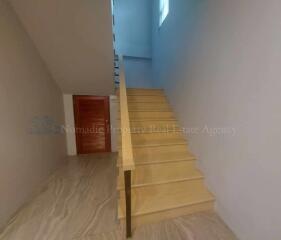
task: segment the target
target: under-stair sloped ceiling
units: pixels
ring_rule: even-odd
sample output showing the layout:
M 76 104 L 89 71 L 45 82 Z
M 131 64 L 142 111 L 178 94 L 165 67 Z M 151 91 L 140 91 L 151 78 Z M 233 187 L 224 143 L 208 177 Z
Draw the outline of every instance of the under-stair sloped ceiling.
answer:
M 51 73 L 64 93 L 79 94 L 108 95 L 112 93 L 114 88 L 113 77 L 114 70 L 113 65 L 112 26 L 111 7 L 110 0 L 28 0 L 9 0 L 30 36 L 34 42 Z

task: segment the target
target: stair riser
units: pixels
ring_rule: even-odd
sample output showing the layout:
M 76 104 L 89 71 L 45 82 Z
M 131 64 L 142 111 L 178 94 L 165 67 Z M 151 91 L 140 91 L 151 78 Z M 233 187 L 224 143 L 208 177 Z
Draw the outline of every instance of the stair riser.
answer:
M 149 130 L 155 130 L 155 132 L 168 132 L 166 131 L 170 132 L 174 130 L 182 130 L 182 128 L 181 128 L 176 120 L 164 119 L 165 120 L 157 120 L 159 119 L 151 120 L 144 119 L 142 120 L 131 120 L 130 122 L 130 126 L 133 132 L 134 128 L 136 130 L 140 129 Z M 120 126 L 120 119 L 118 119 L 117 124 L 117 126 Z
M 163 144 L 167 145 L 181 143 L 183 144 L 186 143 L 186 142 L 181 132 L 170 132 L 168 133 L 146 133 L 132 134 L 132 142 L 133 146 L 155 146 Z M 119 136 L 119 144 L 121 147 L 121 140 Z
M 147 120 L 143 121 L 130 121 L 130 125 L 132 132 L 143 130 L 145 132 L 147 131 L 152 132 L 150 131 L 159 132 L 164 132 L 168 131 L 168 132 L 181 130 L 183 129 L 179 126 L 177 121 L 161 120 L 162 121 L 156 120 Z M 116 126 L 120 126 L 120 121 L 118 121 Z
M 157 111 L 168 110 L 172 111 L 172 110 L 169 104 L 165 101 L 166 102 L 128 102 L 128 105 L 129 111 Z M 119 104 L 119 100 L 117 100 L 118 106 L 118 110 L 120 106 Z
M 164 91 L 160 89 L 127 89 L 127 96 L 160 96 L 158 95 L 162 96 L 165 96 Z M 118 92 L 117 90 L 116 95 L 119 95 L 119 91 Z
M 129 103 L 128 105 L 129 111 L 172 111 L 169 105 L 164 103 L 165 104 L 157 103 Z
M 135 188 L 132 189 L 132 217 L 140 216 L 157 212 L 166 211 L 180 207 L 193 205 L 209 201 L 213 201 L 214 199 L 213 195 L 205 188 L 203 179 L 197 180 L 191 180 L 179 182 L 163 184 L 159 185 L 153 185 Z M 119 193 L 119 218 L 125 217 L 125 193 L 122 189 Z
M 159 141 L 163 139 L 179 139 L 184 140 L 184 136 L 183 133 L 179 132 L 175 131 L 177 132 L 169 131 L 171 132 L 166 132 L 160 133 L 156 132 L 148 133 L 143 133 L 141 132 L 137 134 L 132 134 L 132 138 L 137 140 L 139 139 L 148 140 L 146 141 L 153 140 L 159 140 Z
M 163 120 L 168 119 L 174 119 L 174 113 L 172 112 L 129 112 L 129 114 L 130 120 L 134 120 L 149 119 L 159 119 Z
M 134 150 L 134 154 L 135 162 L 138 164 L 142 164 L 156 162 L 167 162 L 175 160 L 184 159 L 191 159 L 191 160 L 195 159 L 194 155 L 189 152 L 186 145 L 178 145 L 176 146 L 169 146 L 149 148 L 135 148 Z
M 138 121 L 142 121 L 146 120 L 149 121 L 158 120 L 165 121 L 173 120 L 175 119 L 174 114 L 173 112 L 165 111 L 131 111 L 130 113 L 129 111 L 129 116 L 130 122 Z M 120 112 L 119 114 L 118 121 L 120 121 Z
M 188 180 L 201 179 L 203 177 L 199 170 L 197 170 L 196 166 L 194 161 L 182 161 L 180 162 L 163 163 L 157 164 L 153 164 L 138 166 L 132 173 L 132 187 L 138 187 L 150 185 L 163 184 L 171 182 L 184 181 Z M 121 168 L 119 169 L 118 186 L 118 190 L 124 189 L 124 181 L 123 172 Z
M 167 101 L 166 97 L 162 96 L 128 96 L 128 101 L 129 105 L 132 103 L 167 103 Z
M 165 155 L 169 153 L 174 154 L 179 153 L 188 155 L 192 155 L 188 152 L 188 150 L 187 146 L 183 145 L 176 145 L 174 146 L 161 146 L 149 148 L 135 148 L 134 150 L 134 154 L 135 158 L 140 158 L 144 157 L 144 158 L 161 156 Z
M 140 216 L 134 217 L 132 219 L 132 223 L 133 229 L 135 229 L 141 226 L 151 224 L 170 219 L 176 218 L 181 216 L 185 216 L 196 213 L 200 212 L 213 211 L 214 209 L 214 201 L 209 201 L 211 202 L 207 202 L 179 208 L 173 209 L 166 211 L 158 212 Z M 121 219 L 122 222 L 125 219 Z

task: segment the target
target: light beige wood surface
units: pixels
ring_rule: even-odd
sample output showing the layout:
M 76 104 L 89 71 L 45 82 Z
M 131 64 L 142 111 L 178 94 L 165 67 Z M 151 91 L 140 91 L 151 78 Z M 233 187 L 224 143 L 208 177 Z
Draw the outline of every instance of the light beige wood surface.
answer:
M 141 88 L 127 88 L 127 92 L 128 96 L 139 96 L 137 95 L 144 96 L 150 96 L 161 95 L 161 96 L 165 95 L 163 89 L 156 89 L 158 88 L 153 89 Z M 119 95 L 119 89 L 117 89 L 116 94 Z
M 182 134 L 177 132 L 175 133 L 167 133 L 169 134 L 163 133 L 154 133 L 152 134 L 148 133 L 140 134 L 136 134 L 132 135 L 132 142 L 134 146 L 150 146 L 167 145 L 181 143 L 186 143 L 185 139 L 180 135 Z
M 178 125 L 177 121 L 173 120 L 143 120 L 139 121 L 130 121 L 130 124 L 131 134 L 148 133 L 165 133 L 182 132 L 183 134 L 185 133 L 183 128 L 182 128 Z M 117 126 L 120 127 L 120 121 L 117 121 Z
M 174 119 L 174 115 L 173 112 L 169 111 L 130 111 L 129 114 L 129 116 L 131 120 L 136 119 L 163 119 L 161 120 L 170 119 Z
M 26 204 L 0 233 L 0 240 L 125 240 L 125 225 L 117 220 L 116 166 L 116 160 L 117 156 L 114 154 L 98 154 L 87 156 L 73 157 L 69 158 L 66 164 L 50 178 L 48 182 L 44 185 L 39 193 L 30 202 Z M 238 240 L 235 236 L 216 214 L 212 212 L 203 212 L 156 223 L 141 226 L 135 229 L 133 235 L 133 240 Z M 182 208 L 172 210 L 171 215 Z M 141 224 L 139 221 L 134 224 Z
M 121 55 L 120 60 L 120 87 L 119 92 L 120 92 L 119 96 L 120 106 L 120 116 L 121 136 L 121 140 L 122 146 L 121 150 L 122 154 L 122 167 L 123 171 L 132 170 L 135 168 L 134 160 L 133 158 L 132 143 L 130 129 L 130 125 L 128 109 L 128 101 L 126 89 L 126 83 L 124 65 L 123 61 L 123 57 Z
M 182 216 L 188 215 L 200 212 L 204 212 L 209 211 L 213 208 L 213 203 L 214 202 L 211 201 L 207 202 L 199 203 L 192 205 L 188 205 L 180 207 L 169 209 L 164 210 L 166 211 L 161 211 L 148 214 L 141 215 L 133 217 L 132 221 L 133 223 L 134 228 L 136 229 L 143 225 L 147 225 L 147 223 L 151 224 L 159 222 L 170 219 L 176 218 Z M 120 222 L 124 221 L 122 218 Z
M 142 165 L 160 163 L 165 163 L 183 161 L 189 161 L 196 160 L 196 157 L 189 151 L 188 150 L 185 144 L 184 144 L 179 145 L 159 146 L 148 147 L 144 147 L 140 148 L 136 147 L 133 149 L 135 162 L 136 165 Z
M 134 103 L 165 103 L 167 102 L 166 97 L 161 95 L 153 96 L 143 96 L 139 95 L 135 96 L 130 95 L 132 96 L 128 96 L 128 100 L 129 104 Z
M 135 119 L 130 119 L 130 123 L 132 124 L 134 122 L 145 122 L 160 121 L 158 122 L 163 121 L 176 122 L 176 119 L 174 118 L 170 118 L 162 119 L 161 117 L 157 118 L 156 117 L 154 118 L 149 118 L 143 119 L 139 118 L 141 119 L 133 118 Z
M 137 95 L 144 96 L 153 96 L 158 95 L 163 96 L 165 95 L 163 89 L 152 89 L 136 88 L 129 88 L 127 89 L 128 95 L 129 96 L 139 96 Z
M 161 163 L 138 166 L 134 172 L 133 170 L 132 179 L 132 188 L 143 186 L 161 184 L 175 182 L 190 180 L 198 179 L 202 179 L 203 177 L 202 173 L 196 169 L 195 162 L 193 161 L 178 161 L 180 162 Z M 122 173 L 119 173 L 118 184 L 118 189 L 124 189 L 124 179 Z
M 179 216 L 183 214 L 189 214 L 204 210 L 212 210 L 214 205 L 214 198 L 204 185 L 203 180 L 203 176 L 194 163 L 195 157 L 188 149 L 188 143 L 183 130 L 179 126 L 172 111 L 166 98 L 163 92 L 151 90 L 144 90 L 130 89 L 130 95 L 128 98 L 129 105 L 134 105 L 138 108 L 129 112 L 130 122 L 133 132 L 131 136 L 134 156 L 135 168 L 132 172 L 132 205 L 133 227 L 161 220 Z M 124 182 L 122 169 L 119 169 L 118 185 L 119 195 L 118 211 L 120 220 L 125 217 L 125 201 Z M 155 109 L 148 111 L 141 111 L 138 109 L 145 109 L 150 104 L 154 106 L 160 105 L 169 108 L 169 110 L 159 111 Z M 157 127 L 164 128 L 157 132 Z M 117 166 L 122 166 L 119 160 Z M 119 157 L 122 159 L 122 152 Z M 120 148 L 122 148 L 121 144 L 119 143 Z
M 181 130 L 181 129 L 178 123 L 175 119 L 168 119 L 163 120 L 154 120 L 136 121 L 130 121 L 130 125 L 133 130 L 134 128 L 136 132 L 137 130 L 142 131 L 140 130 L 144 131 L 155 132 L 160 131 L 169 132 L 177 130 Z
M 186 144 L 186 140 L 183 137 L 181 132 L 170 132 L 166 133 L 165 132 L 161 133 L 139 133 L 133 134 L 131 135 L 132 143 L 133 146 L 141 146 L 141 147 L 145 146 L 149 146 L 168 145 L 174 145 L 179 143 L 184 144 Z
M 153 103 L 150 102 L 146 103 L 128 103 L 129 111 L 171 111 L 171 107 L 166 102 L 158 103 Z
M 132 206 L 133 216 L 137 216 L 160 212 L 164 212 L 164 211 L 188 206 L 192 207 L 202 203 L 209 202 L 213 202 L 214 198 L 212 194 L 206 190 L 202 179 L 198 179 L 200 180 L 195 180 L 179 182 L 176 182 L 158 185 L 151 185 L 132 189 Z M 123 190 L 120 191 L 118 218 L 124 218 L 125 209 L 124 194 Z

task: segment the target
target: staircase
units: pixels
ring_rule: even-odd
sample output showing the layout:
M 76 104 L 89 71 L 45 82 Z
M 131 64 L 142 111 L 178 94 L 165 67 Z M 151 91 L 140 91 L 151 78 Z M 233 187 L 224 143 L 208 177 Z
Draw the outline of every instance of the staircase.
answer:
M 135 228 L 141 225 L 202 211 L 213 209 L 214 202 L 214 198 L 204 185 L 204 179 L 202 173 L 197 169 L 195 164 L 196 158 L 188 149 L 188 144 L 184 137 L 172 110 L 168 103 L 163 91 L 154 89 L 127 89 L 127 94 L 132 146 L 135 168 L 132 172 L 131 181 L 131 205 L 132 226 Z M 122 154 L 120 150 L 118 165 L 119 170 L 118 185 L 119 196 L 118 205 L 118 218 L 125 221 L 126 213 L 126 203 L 124 178 L 122 166 Z

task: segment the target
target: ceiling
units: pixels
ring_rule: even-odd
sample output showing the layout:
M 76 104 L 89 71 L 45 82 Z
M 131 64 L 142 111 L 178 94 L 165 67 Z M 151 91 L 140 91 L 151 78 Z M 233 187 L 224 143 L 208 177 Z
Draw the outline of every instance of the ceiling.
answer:
M 61 88 L 64 93 L 77 94 L 108 95 L 112 93 L 114 88 L 113 77 L 114 70 L 113 65 L 113 57 L 111 11 L 111 5 L 110 0 L 28 0 L 10 0 L 12 5 L 30 36 L 53 77 Z

